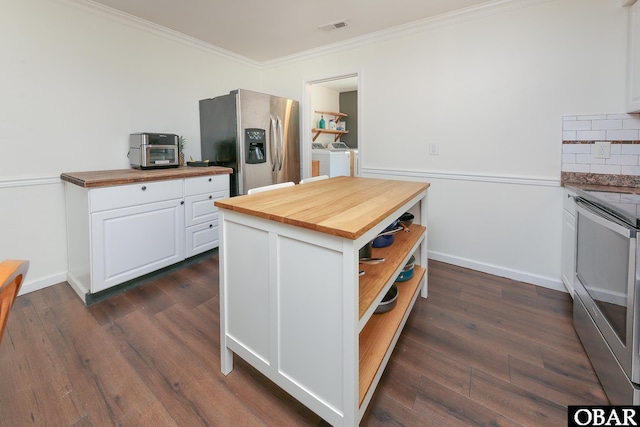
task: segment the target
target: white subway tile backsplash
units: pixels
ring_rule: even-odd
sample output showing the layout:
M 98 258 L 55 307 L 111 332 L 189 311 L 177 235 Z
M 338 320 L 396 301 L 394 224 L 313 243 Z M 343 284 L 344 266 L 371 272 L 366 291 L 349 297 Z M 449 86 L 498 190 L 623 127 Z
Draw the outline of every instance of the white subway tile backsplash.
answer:
M 640 139 L 640 130 L 606 130 L 606 139 L 611 141 L 618 140 L 622 141 L 625 140 L 636 140 Z
M 576 163 L 583 164 L 602 164 L 602 165 L 606 164 L 605 159 L 595 158 L 594 157 L 593 153 L 589 153 L 591 154 L 576 154 Z
M 586 164 L 562 164 L 562 172 L 572 172 L 585 173 L 589 173 L 590 171 L 590 165 Z
M 592 173 L 601 174 L 607 174 L 620 175 L 621 173 L 621 166 L 619 165 L 607 165 L 595 164 L 591 164 L 590 168 L 590 172 Z
M 570 121 L 566 122 L 563 122 L 563 130 L 577 130 L 575 131 L 582 130 L 591 130 L 591 121 Z
M 621 166 L 621 174 L 625 175 L 629 175 L 640 176 L 640 166 L 623 166 L 625 165 Z
M 591 145 L 594 145 L 592 144 L 563 144 L 563 154 L 587 154 L 592 152 Z
M 577 139 L 581 141 L 601 140 L 605 140 L 606 138 L 606 132 L 608 132 L 604 130 L 590 131 L 582 131 L 578 130 L 577 133 Z
M 631 154 L 640 155 L 640 144 L 614 144 L 616 145 L 620 145 L 621 147 L 621 154 Z
M 577 116 L 577 120 L 581 121 L 584 120 L 602 120 L 606 119 L 607 115 L 605 114 L 600 114 L 596 115 L 583 115 Z
M 563 117 L 562 140 L 570 142 L 575 141 L 580 143 L 570 143 L 562 145 L 562 172 L 580 172 L 585 173 L 640 176 L 640 123 L 640 113 L 614 113 L 612 114 L 573 115 Z M 612 141 L 610 157 L 606 159 L 594 158 L 595 143 L 600 141 Z
M 640 118 L 640 113 L 615 113 L 613 114 L 607 114 L 606 117 L 608 119 L 625 119 Z
M 623 120 L 593 120 L 591 126 L 591 130 L 608 130 L 613 129 L 617 130 L 622 128 Z
M 622 129 L 640 129 L 640 118 L 632 118 L 634 119 L 629 119 L 623 120 L 623 124 Z
M 638 165 L 638 155 L 616 155 L 612 154 L 609 159 L 606 159 L 606 164 L 615 165 L 629 165 L 633 166 Z

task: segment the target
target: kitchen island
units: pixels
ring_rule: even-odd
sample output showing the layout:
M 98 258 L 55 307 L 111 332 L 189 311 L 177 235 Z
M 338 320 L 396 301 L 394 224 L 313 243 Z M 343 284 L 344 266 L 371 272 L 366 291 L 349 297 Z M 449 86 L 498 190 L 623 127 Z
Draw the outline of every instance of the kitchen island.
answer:
M 265 192 L 216 201 L 219 210 L 220 238 L 220 288 L 221 370 L 226 376 L 233 370 L 233 353 L 245 360 L 332 425 L 357 425 L 364 414 L 418 294 L 427 297 L 427 183 L 352 177 L 337 177 Z M 406 211 L 414 213 L 416 219 L 408 232 L 399 232 L 390 246 L 373 249 L 373 257 L 384 257 L 385 261 L 378 264 L 359 264 L 359 250 Z M 417 259 L 413 278 L 397 284 L 399 293 L 397 305 L 389 312 L 378 314 L 373 313 L 412 255 Z

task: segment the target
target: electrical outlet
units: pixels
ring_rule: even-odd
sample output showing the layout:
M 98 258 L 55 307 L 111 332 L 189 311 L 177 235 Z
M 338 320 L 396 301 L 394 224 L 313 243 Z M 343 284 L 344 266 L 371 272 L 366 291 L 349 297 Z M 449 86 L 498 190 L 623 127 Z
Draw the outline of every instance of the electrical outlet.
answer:
M 432 155 L 439 155 L 439 144 L 435 143 L 429 143 L 429 154 Z
M 594 158 L 606 159 L 610 158 L 610 149 L 611 143 L 609 142 L 595 142 L 594 147 Z

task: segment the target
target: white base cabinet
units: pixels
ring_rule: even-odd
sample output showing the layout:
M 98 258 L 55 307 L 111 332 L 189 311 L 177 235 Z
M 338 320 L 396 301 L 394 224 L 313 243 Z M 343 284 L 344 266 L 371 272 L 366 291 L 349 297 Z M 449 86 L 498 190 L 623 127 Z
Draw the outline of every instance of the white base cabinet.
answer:
M 68 281 L 85 302 L 88 296 L 176 263 L 202 252 L 215 248 L 218 244 L 217 209 L 214 205 L 214 200 L 229 197 L 229 175 L 217 175 L 91 188 L 85 188 L 65 181 L 65 193 L 67 208 L 68 250 Z
M 574 286 L 576 258 L 576 221 L 575 214 L 576 210 L 575 203 L 575 192 L 565 188 L 564 193 L 563 228 L 562 229 L 562 280 L 569 293 L 574 297 L 575 290 Z

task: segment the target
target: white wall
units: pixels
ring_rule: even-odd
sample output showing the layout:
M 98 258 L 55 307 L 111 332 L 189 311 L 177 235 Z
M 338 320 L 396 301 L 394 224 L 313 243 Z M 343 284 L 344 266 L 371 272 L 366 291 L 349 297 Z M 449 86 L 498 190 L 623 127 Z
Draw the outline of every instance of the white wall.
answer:
M 260 74 L 258 67 L 218 53 L 209 47 L 160 31 L 155 28 L 73 0 L 3 0 L 0 6 L 0 143 L 3 153 L 0 158 L 0 221 L 2 228 L 0 259 L 10 258 L 29 259 L 31 264 L 24 287 L 26 291 L 66 280 L 66 233 L 63 186 L 58 176 L 63 172 L 128 168 L 128 134 L 139 131 L 176 133 L 187 137 L 186 156 L 200 159 L 198 100 L 219 95 L 239 87 L 259 90 Z
M 426 23 L 422 29 L 408 29 L 403 36 L 373 43 L 355 43 L 353 48 L 302 60 L 272 64 L 262 77 L 268 91 L 297 91 L 293 96 L 303 98 L 302 82 L 358 71 L 361 115 L 359 145 L 363 175 L 425 180 L 433 183 L 430 192 L 430 257 L 560 289 L 561 203 L 560 174 L 563 115 L 624 111 L 624 96 L 627 11 L 617 0 L 533 0 L 507 3 L 469 15 Z M 439 143 L 439 156 L 428 156 L 428 143 Z
M 477 13 L 430 21 L 420 28 L 412 26 L 394 38 L 358 40 L 354 43 L 264 65 L 263 69 L 133 21 L 111 15 L 73 0 L 3 0 L 0 12 L 0 55 L 1 67 L 0 142 L 5 154 L 0 157 L 0 220 L 3 225 L 0 258 L 30 258 L 32 267 L 26 281 L 28 289 L 65 280 L 66 256 L 63 192 L 58 177 L 61 172 L 129 167 L 126 152 L 128 133 L 139 131 L 168 131 L 187 136 L 186 154 L 199 159 L 198 100 L 240 87 L 306 100 L 303 82 L 334 76 L 359 73 L 359 145 L 363 175 L 430 181 L 430 256 L 546 286 L 560 287 L 561 191 L 559 187 L 562 115 L 624 111 L 624 83 L 627 13 L 618 0 L 532 0 L 501 3 Z M 439 143 L 440 156 L 428 156 L 429 142 Z
M 312 127 L 318 127 L 318 122 L 322 116 L 324 117 L 325 123 L 325 128 L 329 130 L 329 120 L 336 117 L 324 114 L 324 115 L 315 112 L 317 111 L 339 112 L 339 92 L 316 84 L 311 86 L 308 113 L 309 120 L 312 124 Z M 320 134 L 315 141 L 326 145 L 334 140 L 333 135 L 327 134 Z

